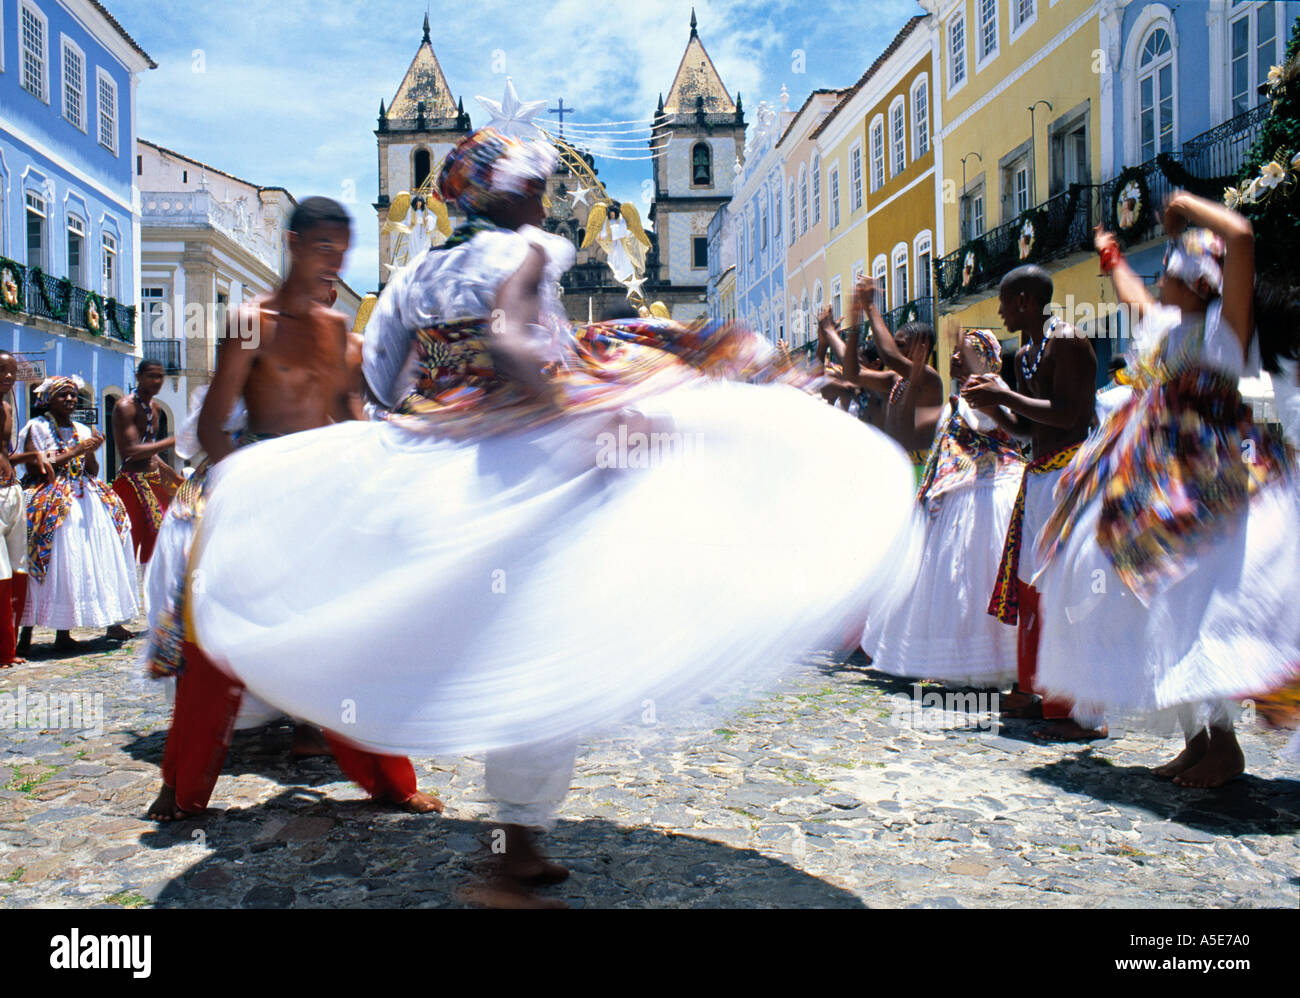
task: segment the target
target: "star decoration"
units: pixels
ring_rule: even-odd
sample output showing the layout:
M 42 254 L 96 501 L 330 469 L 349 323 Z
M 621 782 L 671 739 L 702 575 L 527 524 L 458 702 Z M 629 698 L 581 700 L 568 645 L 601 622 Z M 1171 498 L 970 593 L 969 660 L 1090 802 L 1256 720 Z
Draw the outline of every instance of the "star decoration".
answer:
M 511 78 L 507 77 L 503 99 L 498 102 L 482 96 L 475 97 L 491 116 L 491 120 L 486 124 L 507 136 L 524 140 L 546 140 L 546 134 L 532 121 L 545 108 L 546 100 L 520 102 Z
M 646 282 L 646 277 L 631 277 L 623 283 L 628 288 L 627 297 L 630 300 L 633 294 L 642 295 L 642 285 Z
M 592 189 L 584 187 L 580 185 L 577 189 L 569 194 L 575 208 L 579 203 L 586 204 L 586 200 Z

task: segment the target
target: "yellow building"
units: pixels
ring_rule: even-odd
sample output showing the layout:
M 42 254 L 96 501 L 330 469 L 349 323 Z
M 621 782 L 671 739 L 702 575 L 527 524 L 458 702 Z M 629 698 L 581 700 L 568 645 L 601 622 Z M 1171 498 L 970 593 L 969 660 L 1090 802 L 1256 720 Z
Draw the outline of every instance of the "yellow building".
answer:
M 1101 178 L 1101 82 L 1099 5 L 1085 0 L 920 0 L 936 19 L 936 102 L 941 123 L 935 142 L 940 165 L 936 283 L 939 312 L 952 316 L 961 327 L 989 327 L 1008 337 L 997 313 L 997 284 L 1003 274 L 1023 262 L 1038 262 L 1052 273 L 1056 302 L 1101 300 L 1103 290 L 1091 246 L 1092 188 Z
M 870 272 L 881 280 L 883 307 L 894 325 L 907 316 L 929 317 L 929 277 L 934 250 L 933 47 L 928 17 L 917 15 L 908 22 L 813 134 L 821 150 L 827 233 L 825 256 L 826 300 L 839 318 L 846 312 L 857 276 Z
M 786 218 L 782 220 L 786 247 L 785 286 L 789 322 L 788 341 L 792 348 L 815 340 L 814 318 L 824 300 L 827 229 L 826 201 L 823 193 L 820 151 L 813 134 L 847 91 L 837 90 L 816 90 L 811 93 L 778 140 L 776 148 L 782 163 Z

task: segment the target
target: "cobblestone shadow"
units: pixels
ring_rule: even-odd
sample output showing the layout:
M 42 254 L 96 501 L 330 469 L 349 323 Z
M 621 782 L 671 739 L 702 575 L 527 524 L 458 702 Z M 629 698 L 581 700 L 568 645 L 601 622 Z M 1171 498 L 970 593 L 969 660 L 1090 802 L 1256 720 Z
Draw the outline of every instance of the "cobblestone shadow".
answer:
M 486 857 L 492 823 L 386 812 L 366 802 L 341 802 L 298 787 L 257 806 L 216 811 L 202 817 L 151 829 L 140 837 L 140 844 L 158 850 L 198 843 L 214 851 L 173 878 L 157 893 L 156 908 L 317 908 L 466 907 L 457 890 L 470 882 Z M 549 855 L 572 869 L 570 880 L 545 892 L 576 907 L 698 907 L 705 908 L 806 907 L 864 908 L 860 898 L 777 859 L 701 837 L 623 826 L 601 819 L 562 821 L 543 843 Z

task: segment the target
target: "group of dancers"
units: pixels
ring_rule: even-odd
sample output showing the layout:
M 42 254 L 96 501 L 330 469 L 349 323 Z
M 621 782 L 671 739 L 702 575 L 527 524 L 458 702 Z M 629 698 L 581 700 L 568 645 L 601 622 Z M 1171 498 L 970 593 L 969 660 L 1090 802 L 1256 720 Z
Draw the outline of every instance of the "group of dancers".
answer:
M 571 327 L 559 302 L 559 278 L 575 258 L 570 242 L 542 231 L 544 186 L 557 161 L 554 148 L 485 129 L 466 137 L 444 161 L 437 194 L 467 221 L 393 275 L 361 337 L 329 305 L 351 234 L 348 213 L 327 198 L 303 200 L 289 223 L 290 271 L 281 287 L 232 314 L 207 395 L 174 440 L 158 441 L 147 391 L 122 416 L 134 429 L 124 450 L 145 475 L 166 444 L 203 463 L 167 503 L 145 482 L 128 479 L 117 493 L 86 487 L 77 510 L 119 510 L 118 523 L 149 515 L 152 554 L 145 580 L 151 674 L 175 680 L 175 704 L 152 818 L 177 821 L 207 808 L 235 727 L 278 715 L 295 720 L 295 753 L 328 752 L 373 799 L 425 814 L 444 805 L 418 788 L 409 756 L 486 754 L 486 784 L 505 843 L 471 896 L 483 905 L 562 907 L 536 890 L 568 875 L 537 848 L 570 784 L 579 739 L 603 723 L 729 685 L 813 649 L 862 647 L 884 672 L 979 685 L 1018 684 L 1011 710 L 1045 717 L 1054 737 L 1098 737 L 1111 713 L 1177 708 L 1187 747 L 1162 773 L 1190 786 L 1217 786 L 1243 768 L 1224 701 L 1288 683 L 1300 657 L 1300 601 L 1295 600 L 1300 504 L 1288 446 L 1252 424 L 1235 383 L 1258 363 L 1251 228 L 1229 209 L 1180 193 L 1165 212 L 1172 239 L 1156 303 L 1103 232 L 1097 244 L 1121 298 L 1142 313 L 1126 398 L 1098 423 L 1092 345 L 1048 312 L 1052 281 L 1039 267 L 1020 267 L 1002 280 L 1000 316 L 1021 339 L 1014 389 L 1000 379 L 1001 344 L 986 330 L 962 335 L 949 358 L 950 396 L 929 361 L 935 335 L 924 323 L 888 331 L 867 278 L 856 287 L 848 325 L 821 316 L 818 351 L 828 368 L 802 371 L 743 328 L 631 318 Z M 87 446 L 60 429 L 76 398 L 56 387 L 48 426 L 25 429 L 20 459 L 49 480 L 84 473 Z M 648 466 L 597 460 L 602 439 L 621 432 L 677 434 L 698 444 Z M 834 495 L 855 505 L 829 546 L 771 526 Z M 1267 353 L 1294 445 L 1299 394 L 1293 341 Z M 864 388 L 883 395 L 883 431 L 818 401 Z

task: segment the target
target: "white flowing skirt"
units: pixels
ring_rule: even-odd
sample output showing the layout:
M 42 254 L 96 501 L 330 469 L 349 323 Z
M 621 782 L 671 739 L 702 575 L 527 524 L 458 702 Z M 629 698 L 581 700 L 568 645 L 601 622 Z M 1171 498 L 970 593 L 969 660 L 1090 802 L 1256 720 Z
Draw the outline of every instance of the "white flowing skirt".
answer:
M 1293 482 L 1278 482 L 1259 492 L 1246 510 L 1220 524 L 1211 543 L 1197 553 L 1187 574 L 1158 593 L 1146 607 L 1125 587 L 1095 540 L 1100 501 L 1082 507 L 1071 535 L 1034 581 L 1041 594 L 1041 638 L 1038 679 L 1049 694 L 1070 697 L 1085 709 L 1148 712 L 1179 705 L 1266 692 L 1286 681 L 1300 655 L 1300 502 Z
M 74 495 L 64 522 L 52 537 L 50 558 L 44 582 L 38 583 L 31 577 L 22 625 L 66 630 L 74 627 L 101 628 L 128 621 L 139 612 L 136 563 L 131 534 L 119 535 L 110 514 L 98 497 L 83 488 L 80 498 Z
M 630 713 L 665 720 L 674 700 L 787 662 L 803 650 L 851 646 L 873 601 L 912 581 L 902 553 L 913 546 L 913 473 L 904 453 L 883 435 L 792 388 L 702 381 L 661 394 L 632 411 L 585 413 L 537 427 L 469 441 L 430 438 L 387 423 L 350 422 L 269 441 L 233 455 L 218 466 L 197 542 L 193 619 L 200 645 L 260 698 L 382 753 L 457 754 L 570 738 Z M 645 459 L 644 432 L 681 433 L 679 456 Z M 817 528 L 833 520 L 832 538 Z
M 1006 533 L 1021 481 L 1018 476 L 977 483 L 970 487 L 939 497 L 935 518 L 927 520 L 924 548 L 915 586 L 907 601 L 890 614 L 872 613 L 862 638 L 862 649 L 872 657 L 873 668 L 892 675 L 946 680 L 999 687 L 1016 676 L 1016 628 L 1003 623 L 986 612 L 1000 564 Z

